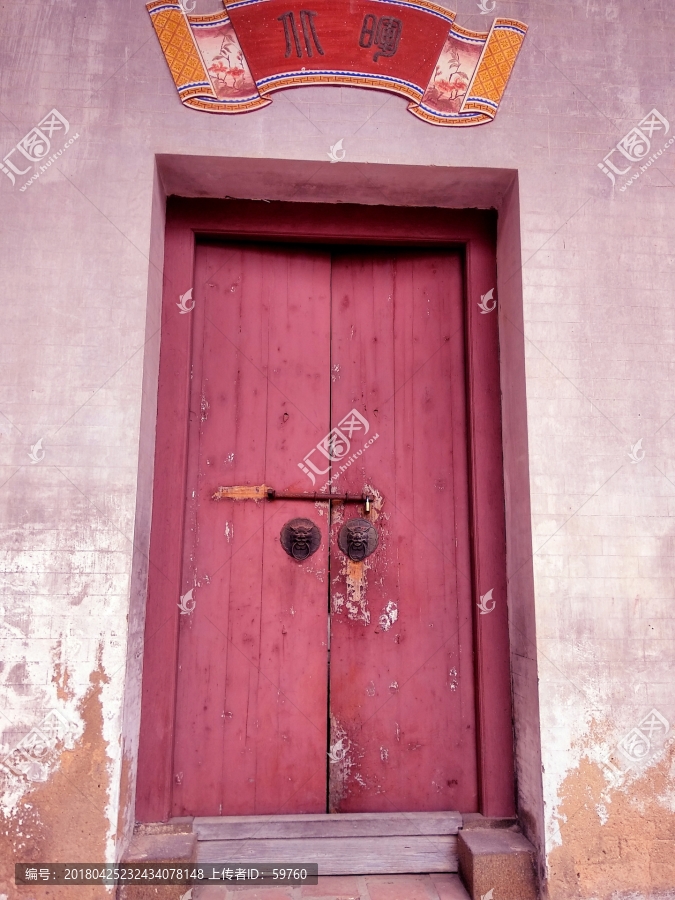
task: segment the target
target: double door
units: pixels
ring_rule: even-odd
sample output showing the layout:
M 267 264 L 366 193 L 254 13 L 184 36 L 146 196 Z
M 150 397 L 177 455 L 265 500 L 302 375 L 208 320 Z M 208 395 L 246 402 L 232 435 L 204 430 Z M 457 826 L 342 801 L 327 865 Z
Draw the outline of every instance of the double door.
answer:
M 476 714 L 470 532 L 463 267 L 458 251 L 393 247 L 385 249 L 207 241 L 196 249 L 183 553 L 171 772 L 171 815 L 194 816 L 478 809 Z

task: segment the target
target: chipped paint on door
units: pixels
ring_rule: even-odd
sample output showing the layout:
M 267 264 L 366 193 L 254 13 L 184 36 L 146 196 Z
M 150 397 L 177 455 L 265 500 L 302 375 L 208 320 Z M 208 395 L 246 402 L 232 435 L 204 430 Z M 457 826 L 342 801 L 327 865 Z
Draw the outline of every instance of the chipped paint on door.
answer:
M 335 717 L 331 715 L 330 720 L 330 728 L 331 742 L 328 755 L 329 761 L 329 789 L 328 812 L 337 812 L 349 789 L 349 785 L 352 779 L 358 782 L 363 782 L 363 778 L 358 771 L 358 766 L 361 756 L 358 745 L 350 739 L 345 729 Z
M 398 618 L 398 608 L 396 602 L 392 601 L 389 601 L 379 619 L 379 623 L 381 631 L 388 631 L 396 622 Z
M 361 622 L 365 625 L 370 625 L 370 612 L 368 608 L 367 591 L 367 572 L 369 567 L 368 560 L 360 561 L 353 561 L 345 557 L 345 561 L 341 573 L 345 577 L 346 593 L 345 612 L 350 621 Z

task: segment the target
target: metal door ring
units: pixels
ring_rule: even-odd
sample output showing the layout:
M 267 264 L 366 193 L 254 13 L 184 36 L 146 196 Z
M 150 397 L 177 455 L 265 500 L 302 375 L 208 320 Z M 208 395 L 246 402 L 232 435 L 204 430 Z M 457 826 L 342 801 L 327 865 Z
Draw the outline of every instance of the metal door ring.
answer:
M 321 533 L 317 525 L 307 518 L 296 518 L 287 522 L 282 528 L 280 537 L 282 546 L 286 553 L 298 561 L 303 561 L 316 552 L 321 543 Z
M 378 544 L 378 533 L 374 526 L 367 520 L 360 518 L 354 518 L 345 523 L 340 530 L 338 537 L 338 547 L 353 561 L 361 561 L 373 553 Z

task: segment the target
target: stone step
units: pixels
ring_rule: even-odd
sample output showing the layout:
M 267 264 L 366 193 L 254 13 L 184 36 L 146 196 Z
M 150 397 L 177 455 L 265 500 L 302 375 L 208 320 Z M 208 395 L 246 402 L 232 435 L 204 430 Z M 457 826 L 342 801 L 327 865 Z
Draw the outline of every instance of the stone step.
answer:
M 506 828 L 471 829 L 459 833 L 458 841 L 459 871 L 472 900 L 537 900 L 537 890 L 535 870 L 535 848 L 520 832 Z

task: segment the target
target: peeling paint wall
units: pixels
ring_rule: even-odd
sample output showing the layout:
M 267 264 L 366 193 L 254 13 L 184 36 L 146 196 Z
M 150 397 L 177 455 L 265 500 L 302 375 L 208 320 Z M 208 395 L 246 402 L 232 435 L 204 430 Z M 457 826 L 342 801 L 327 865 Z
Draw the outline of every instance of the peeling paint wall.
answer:
M 576 770 L 567 775 L 560 789 L 561 802 L 557 810 L 559 840 L 549 859 L 552 900 L 570 900 L 587 897 L 608 899 L 616 896 L 617 882 L 625 896 L 671 896 L 675 885 L 675 744 L 671 741 L 649 765 L 627 777 L 623 783 L 615 783 L 601 765 L 584 756 Z
M 675 354 L 675 146 L 668 149 L 623 191 L 599 167 L 615 145 L 655 108 L 675 127 L 672 82 L 675 12 L 672 0 L 572 0 L 566 3 L 498 0 L 495 14 L 523 19 L 531 28 L 495 123 L 472 129 L 436 129 L 407 114 L 405 100 L 357 89 L 307 88 L 277 94 L 269 108 L 243 117 L 216 117 L 182 108 L 141 0 L 26 0 L 3 8 L 0 159 L 53 108 L 68 120 L 74 143 L 23 193 L 0 171 L 3 306 L 0 408 L 0 630 L 1 892 L 12 898 L 11 861 L 22 856 L 111 860 L 132 829 L 153 450 L 164 191 L 196 195 L 500 208 L 498 306 L 502 347 L 512 660 L 520 814 L 539 849 L 550 898 L 657 897 L 674 888 L 674 780 L 671 738 L 675 724 L 673 598 L 675 590 L 675 507 L 673 361 Z M 366 609 L 359 586 L 368 575 L 363 566 L 343 600 L 383 629 L 395 622 L 394 608 Z M 474 0 L 456 0 L 457 23 L 477 30 L 490 24 Z M 649 731 L 652 710 L 668 722 L 668 732 Z M 328 152 L 341 139 L 345 161 L 332 166 Z M 218 0 L 197 0 L 197 13 L 218 9 Z
M 29 772 L 27 785 L 5 767 L 0 770 L 1 786 L 6 805 L 0 815 L 0 892 L 10 898 L 29 895 L 29 888 L 18 889 L 14 885 L 14 862 L 72 861 L 92 861 L 110 858 L 110 810 L 114 808 L 114 788 L 111 782 L 109 745 L 105 735 L 104 712 L 105 692 L 110 683 L 100 661 L 90 676 L 88 690 L 72 709 L 72 721 L 78 722 L 81 730 L 69 742 L 57 740 L 52 753 L 42 750 L 43 760 L 48 757 L 46 769 L 38 781 L 33 781 Z M 106 889 L 94 886 L 83 886 L 75 889 L 84 900 L 106 896 Z M 55 898 L 70 898 L 74 889 L 70 886 L 41 888 Z M 61 688 L 61 699 L 73 700 L 73 693 Z

